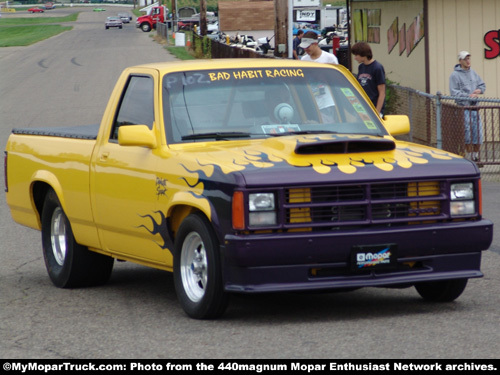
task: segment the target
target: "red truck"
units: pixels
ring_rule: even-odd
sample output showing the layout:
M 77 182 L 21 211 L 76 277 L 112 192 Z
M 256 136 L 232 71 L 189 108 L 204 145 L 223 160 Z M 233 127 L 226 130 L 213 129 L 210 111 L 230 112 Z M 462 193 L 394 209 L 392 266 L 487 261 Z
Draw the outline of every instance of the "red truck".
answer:
M 146 15 L 141 16 L 137 18 L 136 23 L 136 27 L 141 29 L 144 32 L 149 32 L 153 29 L 156 29 L 156 24 L 159 22 L 166 22 L 168 17 L 169 9 L 163 5 L 161 6 L 156 6 L 149 8 Z

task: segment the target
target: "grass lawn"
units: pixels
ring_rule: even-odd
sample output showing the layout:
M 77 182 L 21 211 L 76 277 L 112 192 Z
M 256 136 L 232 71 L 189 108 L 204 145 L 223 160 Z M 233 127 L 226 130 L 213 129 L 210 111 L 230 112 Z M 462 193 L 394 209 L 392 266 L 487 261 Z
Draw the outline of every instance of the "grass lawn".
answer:
M 74 13 L 64 17 L 48 17 L 26 18 L 22 17 L 18 18 L 10 18 L 4 17 L 0 19 L 0 47 L 27 46 L 58 34 L 72 29 L 72 26 L 62 26 L 59 23 L 76 21 L 79 13 Z
M 73 22 L 77 20 L 79 13 L 77 12 L 70 15 L 62 17 L 22 17 L 16 18 L 2 17 L 0 20 L 0 27 L 3 26 L 26 25 L 47 24 L 69 22 Z
M 182 46 L 175 46 L 175 39 L 169 36 L 168 46 L 167 44 L 167 40 L 157 34 L 152 33 L 151 38 L 156 42 L 162 45 L 165 49 L 176 57 L 182 60 L 191 60 L 196 58 L 190 53 L 186 47 Z
M 42 40 L 46 39 L 73 28 L 71 26 L 51 25 L 38 25 L 36 26 L 22 26 L 0 27 L 0 47 L 27 46 Z

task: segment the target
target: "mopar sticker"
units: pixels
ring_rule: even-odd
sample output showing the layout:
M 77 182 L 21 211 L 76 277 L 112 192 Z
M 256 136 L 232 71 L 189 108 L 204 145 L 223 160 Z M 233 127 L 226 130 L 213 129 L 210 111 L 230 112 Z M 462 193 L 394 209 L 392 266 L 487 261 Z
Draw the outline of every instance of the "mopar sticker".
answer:
M 368 271 L 372 270 L 396 268 L 397 261 L 396 252 L 397 245 L 393 244 L 386 244 L 382 245 L 354 246 L 351 255 L 351 269 L 354 271 Z

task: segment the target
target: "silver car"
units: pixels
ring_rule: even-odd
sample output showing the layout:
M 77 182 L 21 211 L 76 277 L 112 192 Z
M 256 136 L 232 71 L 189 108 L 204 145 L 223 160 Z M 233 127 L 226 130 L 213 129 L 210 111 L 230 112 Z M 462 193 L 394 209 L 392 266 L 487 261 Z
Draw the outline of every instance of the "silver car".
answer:
M 120 17 L 116 16 L 110 16 L 109 18 L 108 16 L 105 22 L 105 28 L 108 29 L 111 27 L 117 27 L 120 29 L 122 29 L 123 25 L 123 23 Z
M 132 16 L 129 13 L 125 12 L 123 13 L 118 13 L 118 17 L 120 17 L 123 23 L 128 23 L 132 20 Z

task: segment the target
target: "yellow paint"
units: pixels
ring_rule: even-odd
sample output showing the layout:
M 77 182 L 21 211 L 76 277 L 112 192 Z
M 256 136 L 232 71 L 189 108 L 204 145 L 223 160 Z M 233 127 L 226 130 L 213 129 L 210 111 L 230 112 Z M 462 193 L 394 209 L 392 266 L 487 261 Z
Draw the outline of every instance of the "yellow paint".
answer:
M 310 209 L 309 207 L 299 208 L 289 208 L 289 216 L 290 214 L 289 223 L 304 223 L 312 221 L 311 216 Z M 306 203 L 311 202 L 311 192 L 309 188 L 295 188 L 293 189 L 289 189 L 289 203 Z M 295 228 L 289 230 L 289 232 L 306 231 L 311 231 L 311 228 Z
M 216 68 L 229 71 L 220 73 L 205 61 L 162 63 L 126 69 L 119 78 L 111 96 L 101 122 L 101 129 L 96 141 L 53 137 L 11 135 L 6 148 L 12 168 L 8 170 L 9 188 L 6 198 L 15 221 L 40 230 L 40 222 L 31 190 L 45 184 L 55 190 L 70 221 L 77 241 L 100 252 L 124 259 L 164 269 L 172 269 L 172 249 L 167 247 L 165 241 L 166 220 L 170 222 L 170 229 L 175 234 L 184 218 L 196 210 L 212 220 L 213 209 L 205 195 L 205 179 L 213 179 L 249 169 L 292 168 L 313 170 L 320 175 L 332 174 L 332 182 L 337 174 L 355 174 L 366 168 L 375 168 L 383 172 L 397 173 L 397 167 L 408 169 L 415 165 L 428 164 L 432 159 L 449 160 L 456 157 L 445 152 L 400 142 L 394 151 L 348 154 L 321 154 L 299 155 L 294 152 L 298 144 L 312 144 L 319 141 L 337 141 L 363 139 L 365 135 L 340 136 L 334 135 L 307 135 L 221 142 L 204 142 L 167 145 L 162 105 L 155 105 L 155 124 L 152 130 L 141 127 L 125 130 L 124 145 L 109 141 L 110 130 L 123 89 L 130 74 L 135 73 L 152 77 L 155 85 L 155 103 L 162 103 L 161 79 L 165 74 L 189 69 L 206 71 L 210 80 L 253 79 L 263 76 L 278 78 L 303 75 L 302 68 L 319 66 L 314 63 L 265 59 L 243 59 L 237 61 L 238 66 L 244 68 L 235 75 L 231 72 L 235 65 L 234 59 L 217 60 Z M 290 213 L 292 222 L 311 222 L 309 209 L 294 209 Z M 311 198 L 309 189 L 293 189 L 293 202 L 309 202 Z M 326 66 L 322 68 L 340 70 L 357 90 L 355 78 L 344 68 L 339 66 Z

